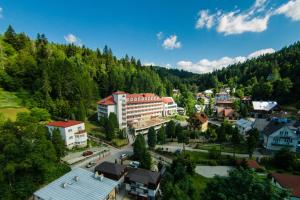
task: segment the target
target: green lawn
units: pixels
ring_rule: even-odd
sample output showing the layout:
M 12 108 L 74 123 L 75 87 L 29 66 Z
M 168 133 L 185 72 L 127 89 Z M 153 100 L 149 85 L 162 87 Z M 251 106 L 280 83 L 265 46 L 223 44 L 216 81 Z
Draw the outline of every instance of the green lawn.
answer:
M 5 91 L 1 88 L 0 89 L 0 108 L 18 108 L 22 107 L 21 104 L 22 100 L 17 97 L 15 93 L 11 92 Z
M 170 119 L 181 121 L 187 121 L 185 120 L 189 117 L 180 115 L 174 115 L 176 116 L 171 116 Z
M 209 153 L 198 152 L 192 151 L 185 151 L 184 153 L 188 156 L 190 157 L 191 161 L 192 161 L 196 164 L 213 166 L 220 165 L 232 165 L 233 163 L 234 162 L 232 157 L 231 156 L 221 155 L 220 154 L 219 158 L 211 158 L 209 154 Z
M 112 145 L 117 147 L 121 147 L 126 145 L 128 144 L 128 140 L 127 139 L 123 139 L 115 138 L 111 141 L 107 141 L 105 137 L 105 134 L 103 128 L 98 125 L 97 126 L 97 122 L 87 121 L 86 120 L 85 124 L 87 132 L 92 135 L 99 138 L 104 141 Z
M 220 150 L 220 147 L 221 147 L 222 153 L 223 152 L 233 153 L 234 151 L 234 146 L 230 144 L 223 144 L 220 146 L 220 145 L 221 144 L 205 144 L 203 145 L 199 145 L 198 144 L 197 149 L 210 150 L 214 148 L 218 150 Z M 241 145 L 237 145 L 235 148 L 235 153 L 245 154 L 249 153 L 247 151 L 246 145 L 242 144 Z
M 3 114 L 4 118 L 14 121 L 16 120 L 17 113 L 22 112 L 28 112 L 30 111 L 26 108 L 22 106 L 22 101 L 17 95 L 17 93 L 5 91 L 1 88 L 0 89 L 0 113 Z

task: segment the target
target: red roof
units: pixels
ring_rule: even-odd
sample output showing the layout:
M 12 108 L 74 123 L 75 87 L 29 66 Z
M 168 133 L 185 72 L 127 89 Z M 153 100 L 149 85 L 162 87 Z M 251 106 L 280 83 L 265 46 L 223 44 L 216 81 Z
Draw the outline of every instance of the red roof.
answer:
M 261 166 L 254 160 L 247 160 L 246 163 L 247 161 L 247 166 L 251 169 L 261 169 Z M 243 160 L 237 160 L 237 164 L 240 165 L 242 161 Z
M 109 96 L 97 102 L 97 104 L 106 105 L 115 105 L 115 103 L 114 99 L 112 95 Z
M 68 127 L 76 125 L 83 123 L 84 122 L 72 120 L 67 120 L 69 121 L 57 121 L 51 122 L 47 124 L 48 126 L 63 127 L 65 128 Z
M 112 94 L 128 94 L 125 92 L 121 91 L 117 91 Z
M 271 175 L 281 186 L 285 188 L 293 190 L 292 191 L 292 196 L 296 197 L 300 197 L 300 176 L 287 174 L 273 173 Z
M 162 97 L 162 101 L 167 104 L 172 103 L 173 103 L 173 98 L 171 97 Z

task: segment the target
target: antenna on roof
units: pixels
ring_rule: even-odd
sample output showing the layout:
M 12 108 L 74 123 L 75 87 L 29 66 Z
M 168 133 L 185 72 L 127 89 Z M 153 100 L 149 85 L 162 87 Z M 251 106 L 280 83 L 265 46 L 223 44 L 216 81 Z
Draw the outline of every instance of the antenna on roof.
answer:
M 61 187 L 64 188 L 66 188 L 68 184 L 69 183 L 63 182 L 65 183 L 62 183 Z
M 77 183 L 79 180 L 79 176 L 75 176 L 74 179 Z

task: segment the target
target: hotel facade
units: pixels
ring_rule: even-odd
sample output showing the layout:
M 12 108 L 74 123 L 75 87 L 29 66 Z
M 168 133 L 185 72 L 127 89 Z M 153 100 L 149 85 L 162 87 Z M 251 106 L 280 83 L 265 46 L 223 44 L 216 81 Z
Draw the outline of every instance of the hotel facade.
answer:
M 136 129 L 146 128 L 152 127 L 158 125 L 162 125 L 159 123 L 165 120 L 157 120 L 167 116 L 173 115 L 177 113 L 177 105 L 172 97 L 160 97 L 152 93 L 147 93 L 131 94 L 124 92 L 118 91 L 107 97 L 97 102 L 98 106 L 97 110 L 98 112 L 98 121 L 103 117 L 108 117 L 110 113 L 115 113 L 117 117 L 119 124 L 119 128 L 126 128 L 129 126 L 133 127 Z

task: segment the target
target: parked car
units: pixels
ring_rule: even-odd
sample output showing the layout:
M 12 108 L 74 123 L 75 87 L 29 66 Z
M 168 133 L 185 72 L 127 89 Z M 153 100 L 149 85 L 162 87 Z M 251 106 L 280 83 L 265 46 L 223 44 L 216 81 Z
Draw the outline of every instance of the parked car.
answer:
M 123 160 L 127 159 L 128 158 L 128 154 L 124 153 L 122 155 L 121 153 L 120 159 Z
M 97 163 L 94 161 L 89 162 L 86 166 L 86 168 L 90 168 L 96 165 Z
M 88 156 L 93 154 L 93 152 L 91 151 L 86 151 L 81 154 L 84 156 Z
M 140 162 L 136 161 L 131 161 L 129 165 L 130 167 L 134 168 L 138 168 L 140 166 Z

